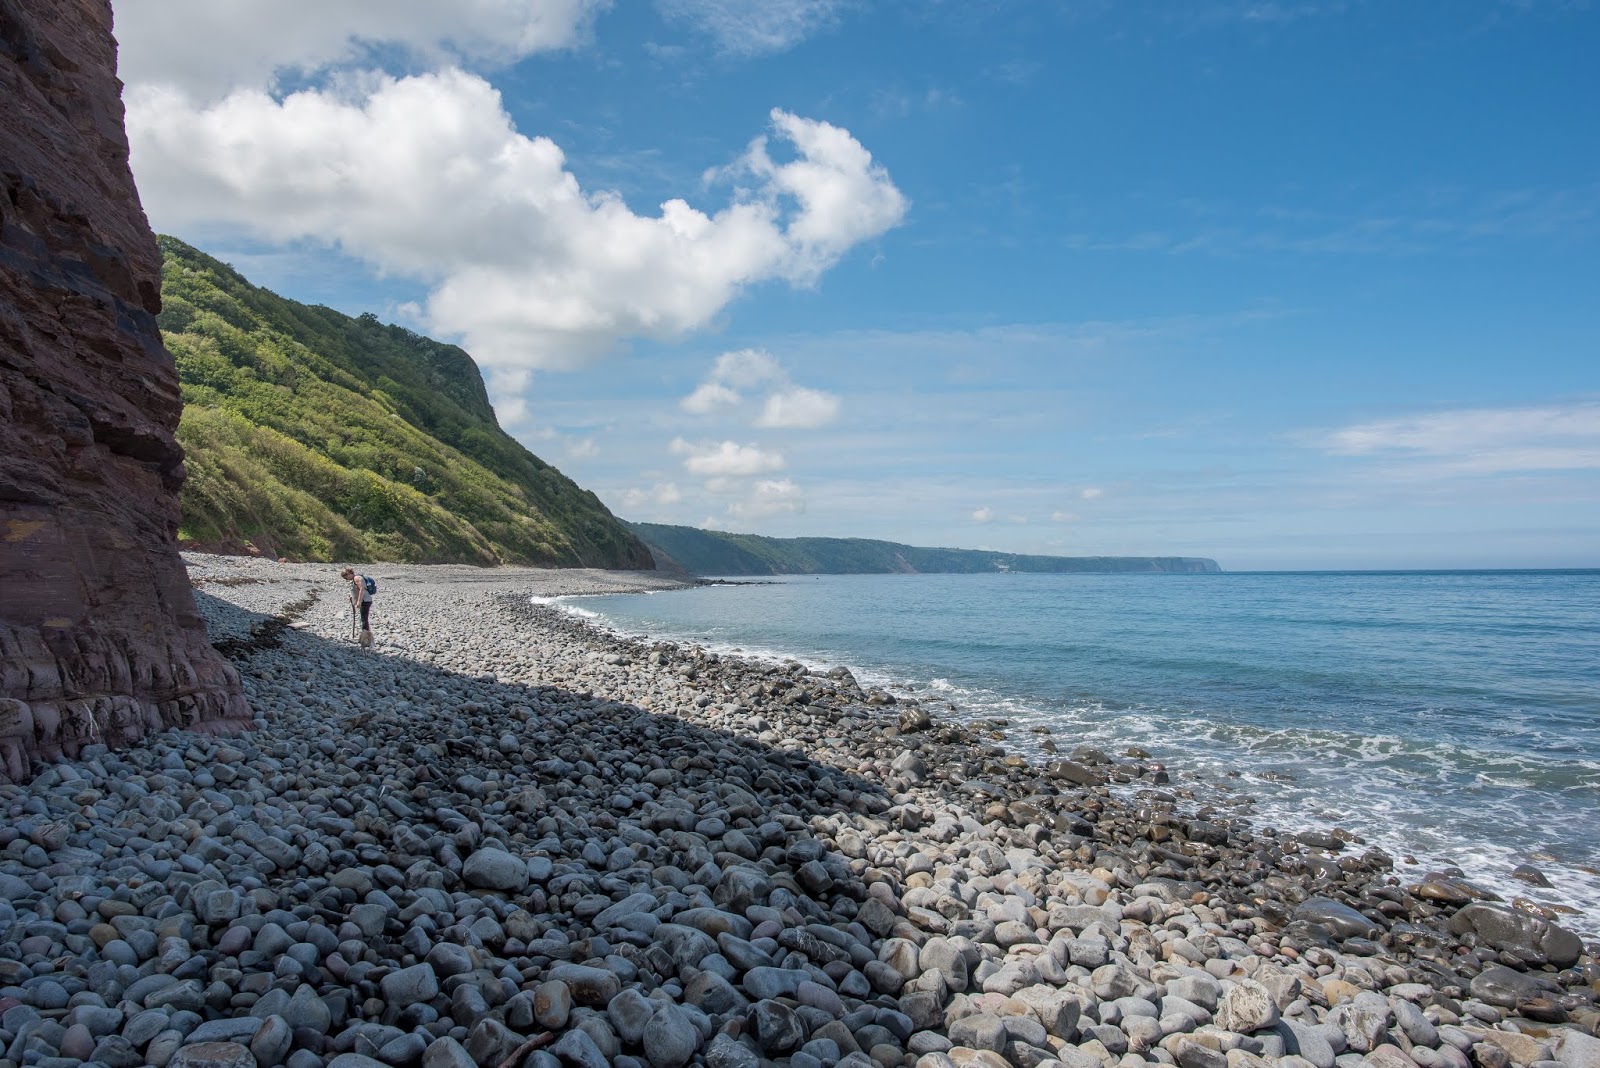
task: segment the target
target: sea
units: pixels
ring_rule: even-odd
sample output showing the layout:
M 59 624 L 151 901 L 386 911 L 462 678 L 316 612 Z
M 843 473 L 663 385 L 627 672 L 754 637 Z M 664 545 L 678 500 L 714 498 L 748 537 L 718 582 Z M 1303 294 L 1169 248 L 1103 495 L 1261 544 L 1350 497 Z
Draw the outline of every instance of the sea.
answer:
M 1136 746 L 1166 765 L 1176 782 L 1262 825 L 1288 830 L 1343 828 L 1393 855 L 1402 878 L 1452 867 L 1509 901 L 1518 897 L 1578 910 L 1560 922 L 1589 936 L 1600 936 L 1600 570 L 1168 574 L 1040 574 L 796 576 L 649 594 L 558 599 L 566 608 L 620 632 L 821 667 L 847 665 L 861 683 L 919 699 L 939 717 L 1007 720 L 1007 746 L 1044 760 L 1031 726 L 1045 725 L 1062 752 L 1088 744 L 1116 757 Z M 1510 873 L 1524 863 L 1541 871 L 1551 886 L 1531 886 Z

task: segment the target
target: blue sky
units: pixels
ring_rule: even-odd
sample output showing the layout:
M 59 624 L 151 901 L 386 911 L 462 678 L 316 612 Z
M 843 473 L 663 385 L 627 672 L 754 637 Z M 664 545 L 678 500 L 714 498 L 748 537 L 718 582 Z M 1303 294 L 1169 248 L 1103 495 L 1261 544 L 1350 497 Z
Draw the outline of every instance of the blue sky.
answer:
M 1600 64 L 1600 10 L 1575 2 L 850 3 L 843 0 L 465 1 L 446 14 L 421 1 L 235 5 L 222 15 L 205 0 L 118 3 L 135 173 L 155 228 L 184 237 L 288 297 L 386 317 L 466 345 L 484 366 L 504 426 L 627 518 L 786 535 L 839 535 L 1047 554 L 1208 554 L 1228 568 L 1600 566 Z

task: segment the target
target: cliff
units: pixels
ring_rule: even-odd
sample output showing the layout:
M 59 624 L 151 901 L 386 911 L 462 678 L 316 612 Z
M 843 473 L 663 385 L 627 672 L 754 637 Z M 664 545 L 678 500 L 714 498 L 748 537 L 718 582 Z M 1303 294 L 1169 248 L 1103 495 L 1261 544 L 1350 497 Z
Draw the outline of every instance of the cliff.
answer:
M 993 551 L 919 547 L 880 540 L 827 538 L 775 538 L 658 524 L 630 523 L 656 554 L 659 567 L 712 576 L 745 576 L 795 574 L 960 573 L 1008 572 L 1033 573 L 1204 573 L 1221 571 L 1213 559 L 1189 557 L 1066 557 L 1002 553 Z
M 237 675 L 207 640 L 177 548 L 178 493 L 186 472 L 174 434 L 181 406 L 176 370 L 158 332 L 160 258 L 130 174 L 109 5 L 104 0 L 0 0 L 0 243 L 0 589 L 0 781 L 25 777 L 31 760 L 70 754 L 89 741 L 122 743 L 169 724 L 219 729 L 249 722 Z
M 189 480 L 182 493 L 180 539 L 199 548 L 297 558 L 650 569 L 652 559 L 640 540 L 593 495 L 522 446 L 498 425 L 478 368 L 465 351 L 365 315 L 353 318 L 326 307 L 301 304 L 251 284 L 231 267 L 177 240 L 162 236 L 164 305 L 159 322 L 178 367 L 186 409 L 177 435 L 188 455 Z

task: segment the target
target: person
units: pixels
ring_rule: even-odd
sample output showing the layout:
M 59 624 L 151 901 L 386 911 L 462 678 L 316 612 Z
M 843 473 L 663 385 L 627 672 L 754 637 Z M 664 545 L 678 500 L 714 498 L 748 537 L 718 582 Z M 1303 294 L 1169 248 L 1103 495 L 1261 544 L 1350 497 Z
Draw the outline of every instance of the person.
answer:
M 341 575 L 351 586 L 351 601 L 353 609 L 359 606 L 360 629 L 360 644 L 364 647 L 370 647 L 373 643 L 373 637 L 370 628 L 370 609 L 377 586 L 373 580 L 357 573 L 349 566 L 342 570 Z

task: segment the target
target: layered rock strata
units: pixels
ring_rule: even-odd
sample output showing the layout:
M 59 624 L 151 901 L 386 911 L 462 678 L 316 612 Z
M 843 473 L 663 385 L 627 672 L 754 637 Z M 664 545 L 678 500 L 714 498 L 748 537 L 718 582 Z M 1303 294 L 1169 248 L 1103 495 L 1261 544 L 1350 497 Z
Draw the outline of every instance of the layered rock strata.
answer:
M 74 753 L 86 742 L 124 743 L 165 724 L 218 729 L 249 721 L 236 671 L 209 646 L 176 546 L 177 494 L 184 478 L 183 455 L 173 436 L 181 406 L 176 370 L 157 327 L 160 258 L 130 173 L 110 7 L 102 0 L 0 0 L 0 249 L 0 725 L 0 781 L 22 778 L 33 761 Z

